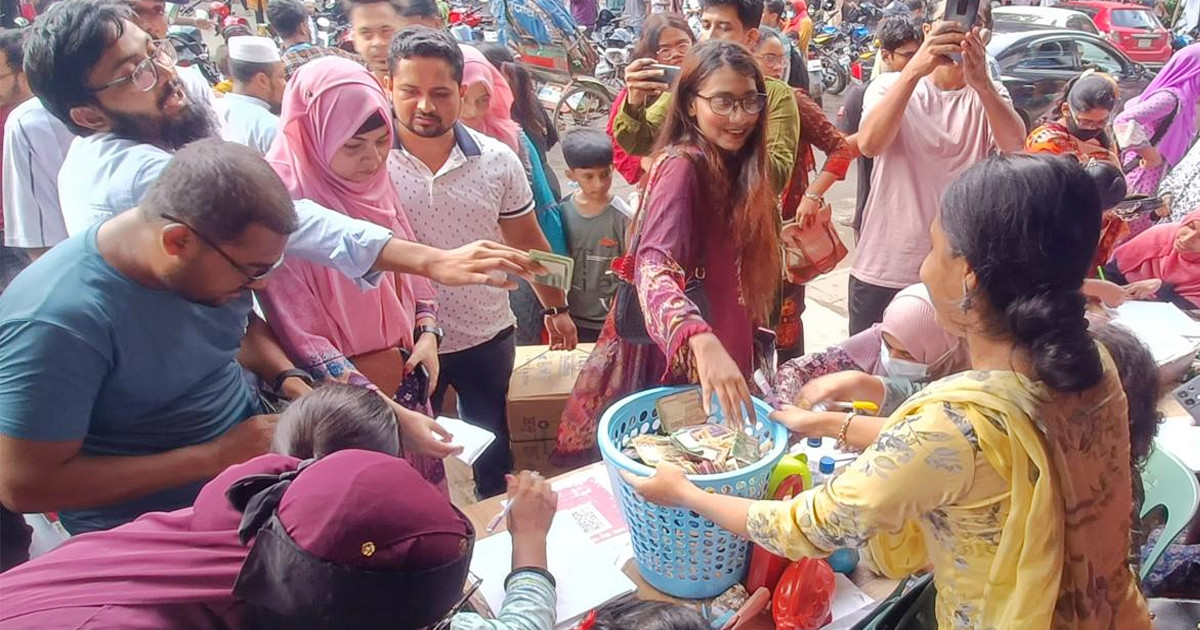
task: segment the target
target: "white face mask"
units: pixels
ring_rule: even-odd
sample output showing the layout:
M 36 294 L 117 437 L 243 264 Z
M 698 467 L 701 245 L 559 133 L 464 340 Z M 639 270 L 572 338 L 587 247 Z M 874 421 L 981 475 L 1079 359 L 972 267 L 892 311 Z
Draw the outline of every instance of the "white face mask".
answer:
M 905 379 L 911 381 L 922 381 L 927 378 L 928 366 L 917 362 L 892 357 L 886 342 L 881 340 L 881 350 L 880 359 L 882 367 L 888 376 Z

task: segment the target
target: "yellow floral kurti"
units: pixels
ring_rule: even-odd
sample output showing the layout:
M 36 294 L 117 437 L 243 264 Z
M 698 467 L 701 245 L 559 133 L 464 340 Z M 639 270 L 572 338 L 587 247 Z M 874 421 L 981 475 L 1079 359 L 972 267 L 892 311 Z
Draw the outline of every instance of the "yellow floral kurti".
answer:
M 1055 393 L 1011 371 L 970 372 L 942 379 L 907 401 L 888 421 L 877 442 L 829 484 L 803 493 L 792 502 L 760 501 L 751 506 L 748 525 L 752 540 L 786 557 L 825 556 L 840 547 L 868 547 L 868 556 L 884 574 L 897 578 L 932 564 L 938 591 L 937 612 L 940 629 L 1032 629 L 1047 628 L 1144 630 L 1152 625 L 1125 553 L 1129 543 L 1131 493 L 1126 400 L 1112 362 L 1103 351 L 1106 373 L 1100 384 L 1080 394 Z

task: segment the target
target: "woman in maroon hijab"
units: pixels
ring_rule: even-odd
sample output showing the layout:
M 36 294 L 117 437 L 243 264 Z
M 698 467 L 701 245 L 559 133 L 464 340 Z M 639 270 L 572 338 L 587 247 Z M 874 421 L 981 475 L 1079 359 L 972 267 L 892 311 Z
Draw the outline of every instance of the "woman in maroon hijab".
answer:
M 457 613 L 473 549 L 474 532 L 470 522 L 404 460 L 379 452 L 344 450 L 312 462 L 272 453 L 230 468 L 204 487 L 193 507 L 169 513 L 152 513 L 113 530 L 79 535 L 46 555 L 0 576 L 0 626 L 9 629 L 119 628 L 129 630 L 168 628 L 225 629 L 254 628 L 423 628 L 452 622 L 452 628 L 554 628 L 554 581 L 546 571 L 544 542 L 536 549 L 538 536 L 517 536 L 516 532 L 540 529 L 543 542 L 556 506 L 556 497 L 544 480 L 529 472 L 510 479 L 510 495 L 517 498 L 509 519 L 514 536 L 514 570 L 507 581 L 507 598 L 497 621 Z

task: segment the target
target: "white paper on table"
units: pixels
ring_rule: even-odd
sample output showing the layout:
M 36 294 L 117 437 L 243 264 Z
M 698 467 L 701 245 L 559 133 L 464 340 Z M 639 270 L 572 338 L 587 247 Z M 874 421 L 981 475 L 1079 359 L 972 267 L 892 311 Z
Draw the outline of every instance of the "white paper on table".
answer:
M 1185 337 L 1200 338 L 1200 321 L 1194 320 L 1183 311 L 1173 304 L 1161 302 L 1131 300 L 1114 309 L 1117 321 L 1122 321 L 1131 329 L 1136 331 L 1145 330 L 1153 330 L 1168 331 Z
M 1139 325 L 1134 326 L 1124 319 L 1115 319 L 1111 322 L 1120 326 L 1131 332 L 1134 336 L 1144 344 L 1150 352 L 1157 366 L 1163 367 L 1196 353 L 1199 344 L 1197 339 L 1183 336 L 1165 327 L 1156 328 Z
M 831 610 L 834 621 L 852 614 L 867 606 L 875 605 L 876 601 L 860 589 L 845 575 L 838 573 L 835 577 L 835 592 Z
M 553 483 L 552 487 L 559 494 L 557 519 L 568 518 L 573 519 L 596 546 L 600 552 L 609 556 L 614 566 L 622 567 L 633 554 L 632 543 L 627 524 L 613 492 L 607 467 L 603 464 L 586 467 L 566 475 Z
M 1176 456 L 1190 469 L 1194 472 L 1200 473 L 1200 426 L 1196 426 L 1191 417 L 1171 417 L 1164 419 L 1160 425 L 1156 440 L 1157 447 Z
M 437 417 L 436 422 L 453 435 L 452 445 L 463 447 L 463 452 L 456 456 L 461 461 L 470 467 L 496 439 L 495 434 L 487 430 L 468 423 L 459 419 L 444 417 Z
M 589 611 L 619 597 L 636 591 L 636 585 L 618 568 L 612 565 L 607 554 L 599 552 L 588 536 L 572 518 L 555 517 L 547 538 L 548 571 L 555 577 L 557 588 L 557 616 L 556 629 L 569 628 Z M 476 543 L 470 569 L 482 582 L 480 589 L 494 613 L 499 614 L 505 597 L 504 580 L 511 571 L 512 551 L 512 539 L 508 532 L 501 532 Z

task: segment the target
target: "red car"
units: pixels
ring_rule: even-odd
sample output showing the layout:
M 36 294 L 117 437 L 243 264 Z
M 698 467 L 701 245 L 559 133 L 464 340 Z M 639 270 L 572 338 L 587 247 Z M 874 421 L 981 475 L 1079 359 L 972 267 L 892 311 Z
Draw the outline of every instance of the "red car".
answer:
M 1142 5 L 1103 1 L 1072 1 L 1055 5 L 1060 8 L 1069 8 L 1089 15 L 1104 36 L 1133 60 L 1151 66 L 1161 66 L 1170 58 L 1172 51 L 1169 32 L 1150 9 Z

